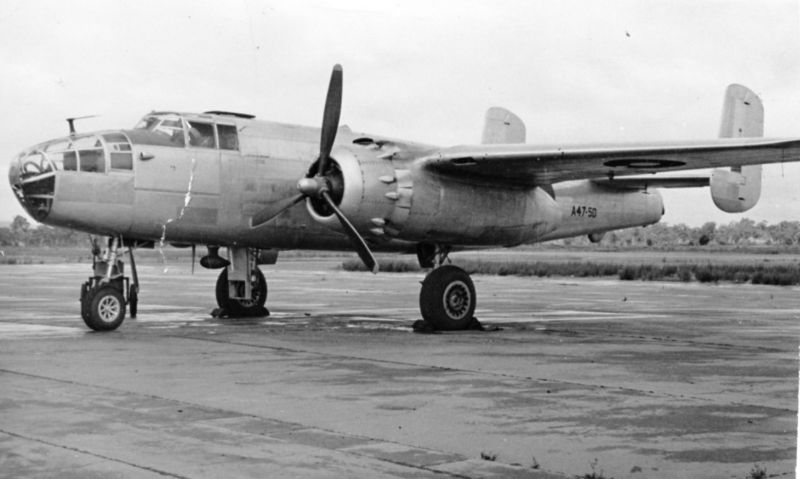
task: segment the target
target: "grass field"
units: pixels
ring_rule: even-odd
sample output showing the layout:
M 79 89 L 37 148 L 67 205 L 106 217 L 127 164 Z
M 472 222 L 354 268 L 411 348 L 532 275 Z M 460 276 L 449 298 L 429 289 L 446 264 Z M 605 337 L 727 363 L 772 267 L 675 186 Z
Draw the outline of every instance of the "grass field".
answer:
M 601 251 L 586 249 L 541 248 L 532 250 L 497 250 L 451 254 L 452 263 L 464 269 L 471 274 L 532 276 L 543 277 L 616 277 L 622 280 L 725 282 L 782 285 L 800 285 L 800 254 L 758 250 L 709 251 L 701 249 L 672 251 L 633 250 L 623 251 Z M 379 260 L 382 272 L 398 272 L 421 271 L 414 257 L 386 257 Z M 363 264 L 355 258 L 344 262 L 341 266 L 346 270 L 364 270 Z
M 564 247 L 548 245 L 538 245 L 512 249 L 492 250 L 455 253 L 451 255 L 452 262 L 472 274 L 533 276 L 542 277 L 616 277 L 623 280 L 726 282 L 783 285 L 800 285 L 800 252 L 761 247 L 728 249 L 681 248 L 671 251 L 660 249 L 615 249 L 588 247 Z M 25 248 L 13 247 L 0 250 L 0 265 L 75 263 L 91 263 L 91 257 L 87 248 Z M 303 260 L 342 258 L 342 269 L 353 271 L 365 269 L 355 255 L 344 252 L 285 251 L 280 253 L 280 262 Z M 135 252 L 137 261 L 143 263 L 187 263 L 191 261 L 191 250 L 167 247 L 163 249 L 140 249 Z M 385 273 L 422 271 L 413 255 L 378 255 L 381 271 Z M 197 258 L 205 254 L 205 248 L 197 248 Z

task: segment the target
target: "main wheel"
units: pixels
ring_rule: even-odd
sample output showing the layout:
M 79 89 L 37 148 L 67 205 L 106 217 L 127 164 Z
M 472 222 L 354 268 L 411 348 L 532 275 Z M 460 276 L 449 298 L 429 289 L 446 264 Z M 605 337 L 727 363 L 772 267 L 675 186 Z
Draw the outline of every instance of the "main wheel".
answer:
M 91 281 L 87 281 L 81 285 L 80 301 L 81 309 L 81 316 L 85 322 L 89 320 L 90 313 L 91 299 L 91 294 L 92 290 Z
M 466 329 L 472 321 L 476 303 L 476 297 L 474 285 L 469 275 L 463 269 L 450 265 L 445 265 L 430 272 L 423 281 L 420 296 L 420 310 L 424 319 L 431 324 L 438 330 L 457 330 Z
M 138 310 L 138 288 L 134 285 L 130 285 L 129 289 L 128 302 L 129 312 L 131 318 L 136 318 Z
M 89 292 L 85 302 L 88 303 L 88 313 L 84 318 L 86 325 L 90 328 L 96 331 L 108 331 L 117 329 L 123 321 L 125 316 L 125 300 L 123 294 L 115 286 L 106 285 Z
M 219 275 L 216 285 L 216 297 L 219 307 L 225 310 L 231 316 L 259 316 L 264 314 L 264 307 L 267 297 L 267 284 L 263 273 L 257 268 L 253 269 L 251 273 L 251 278 L 252 300 L 247 300 L 233 299 L 229 297 L 228 280 L 227 267 Z

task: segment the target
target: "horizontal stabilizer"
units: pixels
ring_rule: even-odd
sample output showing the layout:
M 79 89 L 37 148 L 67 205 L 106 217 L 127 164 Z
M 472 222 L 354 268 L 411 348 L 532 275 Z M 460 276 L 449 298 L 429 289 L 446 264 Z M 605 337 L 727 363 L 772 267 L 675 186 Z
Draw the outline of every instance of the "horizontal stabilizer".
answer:
M 506 109 L 499 107 L 491 107 L 486 111 L 482 140 L 482 144 L 501 144 L 526 143 L 526 128 L 523 122 L 517 115 Z
M 698 177 L 628 177 L 613 179 L 607 179 L 593 180 L 594 183 L 603 186 L 617 189 L 636 190 L 646 190 L 649 188 L 682 188 L 705 187 L 709 187 L 709 176 Z

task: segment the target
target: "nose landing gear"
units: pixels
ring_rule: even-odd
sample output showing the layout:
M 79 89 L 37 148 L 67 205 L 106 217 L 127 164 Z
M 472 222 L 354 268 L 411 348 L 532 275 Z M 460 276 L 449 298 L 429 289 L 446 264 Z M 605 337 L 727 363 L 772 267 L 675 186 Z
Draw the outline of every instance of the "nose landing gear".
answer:
M 94 240 L 92 249 L 93 261 L 93 274 L 81 287 L 80 300 L 82 317 L 86 325 L 94 331 L 109 331 L 117 329 L 124 321 L 127 306 L 132 318 L 136 317 L 137 312 L 139 283 L 133 253 L 133 247 L 129 248 L 132 276 L 133 282 L 124 273 L 124 263 L 119 257 L 119 251 L 122 247 L 122 238 L 112 237 L 109 241 L 107 250 L 101 255 L 99 247 Z

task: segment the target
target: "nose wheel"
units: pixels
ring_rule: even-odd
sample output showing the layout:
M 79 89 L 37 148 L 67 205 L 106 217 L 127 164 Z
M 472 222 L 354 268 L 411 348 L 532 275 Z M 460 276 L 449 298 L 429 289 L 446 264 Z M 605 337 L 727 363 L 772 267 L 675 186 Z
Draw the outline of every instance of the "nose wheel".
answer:
M 101 255 L 98 246 L 93 242 L 93 275 L 82 285 L 80 294 L 81 316 L 87 326 L 91 329 L 97 331 L 111 331 L 117 329 L 125 319 L 126 309 L 130 312 L 131 317 L 136 317 L 138 302 L 138 278 L 132 248 L 129 249 L 133 282 L 124 274 L 124 263 L 119 258 L 119 247 L 122 241 L 115 238 L 111 238 L 107 251 Z
M 95 288 L 88 293 L 82 306 L 83 319 L 87 326 L 96 331 L 108 331 L 116 329 L 120 326 L 125 317 L 126 302 L 124 297 L 117 287 L 110 285 L 106 285 Z

